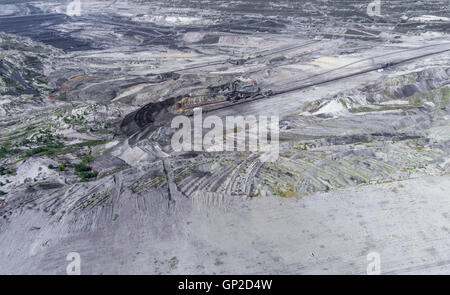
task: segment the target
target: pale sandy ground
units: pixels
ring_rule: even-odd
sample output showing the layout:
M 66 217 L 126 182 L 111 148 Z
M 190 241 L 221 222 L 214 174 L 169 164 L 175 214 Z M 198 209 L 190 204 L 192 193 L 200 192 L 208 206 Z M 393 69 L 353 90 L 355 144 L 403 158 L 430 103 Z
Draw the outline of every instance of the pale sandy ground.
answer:
M 450 206 L 450 195 L 447 190 L 450 185 L 450 176 L 446 176 L 429 177 L 401 182 L 359 187 L 346 190 L 289 200 L 277 199 L 256 199 L 233 207 L 240 207 L 223 214 L 211 214 L 208 222 L 197 220 L 200 236 L 228 253 L 230 257 L 223 259 L 223 268 L 219 272 L 232 273 L 235 268 L 242 273 L 325 274 L 365 274 L 367 265 L 366 255 L 371 252 L 378 252 L 381 257 L 382 274 L 427 274 L 450 273 L 450 238 L 449 234 Z
M 162 274 L 365 274 L 367 266 L 367 253 L 378 252 L 381 257 L 381 271 L 385 274 L 450 274 L 450 196 L 448 192 L 450 185 L 450 175 L 431 176 L 399 182 L 357 187 L 344 190 L 290 199 L 272 198 L 234 199 L 217 202 L 197 202 L 180 198 L 168 208 L 166 197 L 155 193 L 141 199 L 131 196 L 119 195 L 113 198 L 113 208 L 93 210 L 70 220 L 66 217 L 56 223 L 55 218 L 49 219 L 53 226 L 32 227 L 47 223 L 44 213 L 21 212 L 14 214 L 13 221 L 16 227 L 4 227 L 0 240 L 2 250 L 0 254 L 1 274 L 24 273 L 65 274 L 67 263 L 65 256 L 71 251 L 80 252 L 82 263 L 82 274 L 127 274 L 131 273 Z M 105 217 L 110 210 L 118 213 L 118 218 Z M 88 221 L 93 215 L 96 220 L 92 225 Z

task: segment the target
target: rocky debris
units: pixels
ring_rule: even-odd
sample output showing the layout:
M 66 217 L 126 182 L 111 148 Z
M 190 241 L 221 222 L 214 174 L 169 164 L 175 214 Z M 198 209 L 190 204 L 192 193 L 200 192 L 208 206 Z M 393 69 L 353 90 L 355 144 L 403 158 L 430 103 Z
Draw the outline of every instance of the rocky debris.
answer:
M 0 32 L 0 46 L 1 50 L 0 57 L 0 95 L 10 97 L 23 95 L 38 96 L 42 93 L 48 93 L 52 90 L 47 86 L 48 81 L 43 72 L 43 60 L 48 58 L 54 54 L 55 50 L 42 44 L 35 44 L 26 39 L 19 39 L 12 36 Z

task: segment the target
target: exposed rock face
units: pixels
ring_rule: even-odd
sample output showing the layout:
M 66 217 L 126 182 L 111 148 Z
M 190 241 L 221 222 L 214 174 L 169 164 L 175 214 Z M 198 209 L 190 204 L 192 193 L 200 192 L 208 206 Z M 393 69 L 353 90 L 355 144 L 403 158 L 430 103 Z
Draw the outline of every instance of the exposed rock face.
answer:
M 22 273 L 65 274 L 68 252 L 81 253 L 83 274 L 146 274 L 365 273 L 367 253 L 374 251 L 382 255 L 384 273 L 448 273 L 448 195 L 450 164 L 450 44 L 447 18 L 427 15 L 446 1 L 410 6 L 410 2 L 388 3 L 390 12 L 377 19 L 366 16 L 364 8 L 352 2 L 284 1 L 280 4 L 245 1 L 232 4 L 215 0 L 199 10 L 197 0 L 145 3 L 128 2 L 86 1 L 82 18 L 65 16 L 65 3 L 45 2 L 0 6 L 0 68 L 0 253 L 0 273 Z M 190 151 L 178 152 L 173 149 L 171 121 L 177 114 L 191 118 L 194 108 L 202 107 L 204 117 L 251 116 L 279 116 L 279 156 L 275 162 L 261 162 L 261 151 L 221 152 Z M 258 93 L 230 101 L 226 86 L 236 81 L 249 81 Z M 233 138 L 236 128 L 224 127 L 223 138 Z

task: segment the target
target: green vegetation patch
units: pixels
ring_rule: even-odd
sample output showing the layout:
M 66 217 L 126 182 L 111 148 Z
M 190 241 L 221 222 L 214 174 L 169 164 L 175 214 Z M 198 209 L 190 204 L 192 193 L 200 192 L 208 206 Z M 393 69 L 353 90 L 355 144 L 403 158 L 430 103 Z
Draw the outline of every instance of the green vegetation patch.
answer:
M 92 170 L 92 167 L 91 167 L 87 165 L 83 162 L 78 164 L 77 164 L 74 166 L 75 170 L 75 172 L 79 173 L 83 172 L 87 172 Z
M 9 168 L 2 166 L 0 166 L 0 176 L 9 175 L 14 174 L 16 172 L 15 169 Z
M 75 114 L 77 115 L 69 115 L 63 118 L 63 120 L 66 124 L 75 125 L 83 125 L 85 122 L 85 116 L 80 114 Z
M 90 161 L 85 158 L 81 163 L 77 164 L 74 166 L 74 170 L 75 174 L 79 177 L 81 181 L 88 181 L 92 179 L 94 179 L 98 176 L 98 172 L 97 171 L 93 171 L 91 166 L 90 166 L 86 164 Z
M 98 172 L 96 171 L 83 171 L 85 172 L 81 172 L 77 173 L 77 174 L 81 181 L 88 181 L 94 179 L 98 176 Z
M 72 145 L 72 147 L 91 147 L 105 144 L 109 141 L 107 140 L 90 140 L 88 141 L 75 144 Z
M 441 90 L 442 98 L 442 102 L 444 105 L 449 103 L 450 99 L 450 89 L 448 88 L 442 88 Z

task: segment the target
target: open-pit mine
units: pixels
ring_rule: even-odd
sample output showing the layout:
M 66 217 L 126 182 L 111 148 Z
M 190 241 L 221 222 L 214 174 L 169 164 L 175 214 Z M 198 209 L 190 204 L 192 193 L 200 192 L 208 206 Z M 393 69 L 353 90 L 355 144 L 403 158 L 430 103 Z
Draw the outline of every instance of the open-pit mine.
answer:
M 375 272 L 386 274 L 450 274 L 450 0 L 418 1 L 381 1 L 379 14 L 368 10 L 369 0 L 341 1 L 198 0 L 150 1 L 118 0 L 0 1 L 0 274 L 67 274 L 69 253 L 76 253 L 81 260 L 81 274 L 367 274 L 371 256 L 380 258 Z M 263 118 L 277 118 L 276 130 L 270 129 L 268 143 L 276 145 L 276 158 L 264 160 L 266 150 L 250 149 L 245 132 Z M 195 145 L 196 139 L 206 139 L 213 118 L 224 122 L 214 139 L 237 139 L 243 134 L 246 149 L 206 149 Z M 202 131 L 188 130 L 192 145 L 174 149 L 174 121 L 180 118 L 194 125 L 199 122 Z M 255 118 L 250 124 L 234 127 L 224 123 L 230 118 Z M 195 113 L 201 110 L 202 120 L 197 122 Z

